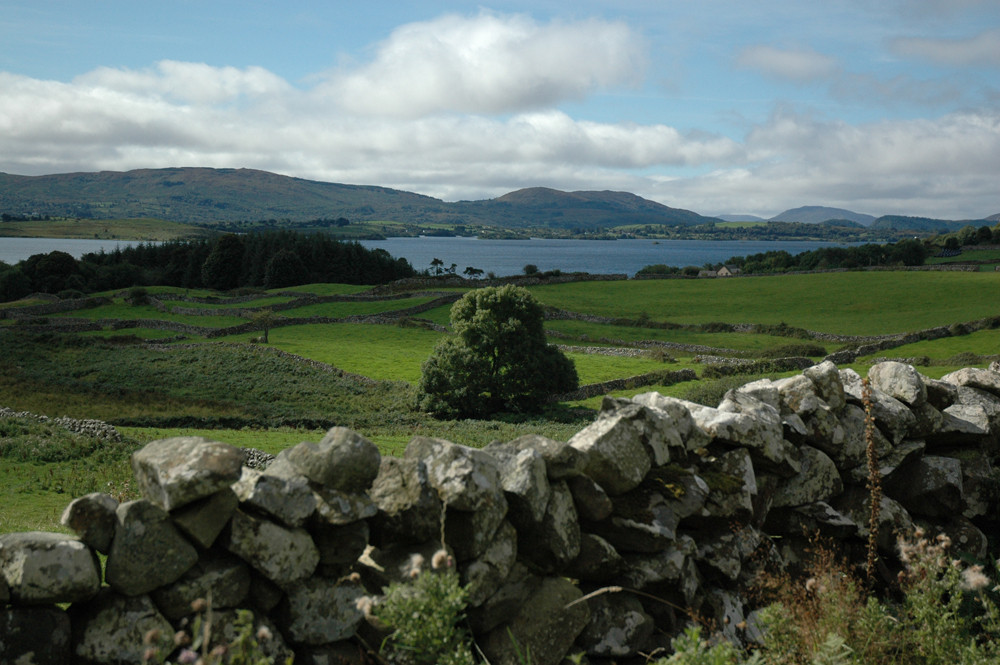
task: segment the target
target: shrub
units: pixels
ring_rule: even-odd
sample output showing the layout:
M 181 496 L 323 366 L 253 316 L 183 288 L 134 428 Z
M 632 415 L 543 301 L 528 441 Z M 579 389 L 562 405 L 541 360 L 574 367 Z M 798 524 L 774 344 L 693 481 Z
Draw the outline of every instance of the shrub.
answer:
M 827 355 L 827 351 L 823 346 L 813 343 L 801 343 L 797 344 L 787 344 L 764 350 L 760 353 L 761 357 L 768 358 L 779 358 L 800 356 L 803 357 L 817 357 Z
M 526 289 L 510 285 L 501 287 L 490 287 L 469 292 L 452 306 L 451 323 L 456 335 L 441 342 L 423 365 L 418 392 L 418 407 L 437 415 L 448 417 L 481 417 L 503 411 L 540 412 L 548 395 L 568 392 L 578 387 L 578 379 L 573 362 L 555 347 L 547 344 L 543 327 L 543 310 Z

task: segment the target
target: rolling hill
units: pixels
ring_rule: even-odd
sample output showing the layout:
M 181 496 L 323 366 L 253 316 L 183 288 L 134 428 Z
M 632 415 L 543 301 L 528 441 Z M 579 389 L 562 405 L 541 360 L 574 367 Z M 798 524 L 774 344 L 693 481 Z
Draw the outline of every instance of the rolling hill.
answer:
M 806 223 L 821 223 L 828 220 L 848 220 L 868 227 L 876 220 L 874 216 L 843 209 L 820 206 L 804 206 L 785 211 L 773 217 L 769 221 L 795 222 Z
M 673 208 L 624 192 L 565 192 L 542 188 L 523 189 L 492 200 L 451 202 L 391 188 L 319 182 L 250 169 L 169 168 L 113 172 L 75 173 L 38 176 L 0 175 L 0 211 L 18 215 L 41 215 L 89 218 L 125 218 L 148 217 L 194 224 L 247 220 L 286 219 L 294 221 L 344 217 L 353 221 L 397 220 L 415 224 L 440 223 L 513 227 L 591 228 L 636 224 L 683 225 L 713 221 L 692 212 Z

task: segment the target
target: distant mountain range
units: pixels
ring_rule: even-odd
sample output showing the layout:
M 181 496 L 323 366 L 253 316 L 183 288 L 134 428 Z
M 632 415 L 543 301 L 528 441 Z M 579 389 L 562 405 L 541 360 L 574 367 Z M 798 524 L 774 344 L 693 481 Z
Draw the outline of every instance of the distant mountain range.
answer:
M 539 228 L 587 230 L 635 225 L 693 226 L 722 220 L 799 222 L 812 224 L 840 220 L 877 229 L 939 231 L 954 230 L 970 223 L 981 225 L 989 220 L 955 221 L 893 216 L 877 218 L 843 209 L 812 206 L 791 209 L 766 221 L 751 215 L 703 216 L 695 212 L 670 207 L 626 192 L 606 191 L 565 192 L 541 187 L 521 189 L 490 200 L 449 202 L 409 192 L 382 187 L 326 183 L 249 169 L 169 168 L 111 172 L 89 172 L 35 176 L 0 174 L 0 213 L 89 218 L 153 218 L 203 225 L 225 222 L 277 219 L 296 221 L 345 218 L 352 221 L 399 221 L 415 224 L 443 223 L 452 225 L 489 226 L 514 229 Z

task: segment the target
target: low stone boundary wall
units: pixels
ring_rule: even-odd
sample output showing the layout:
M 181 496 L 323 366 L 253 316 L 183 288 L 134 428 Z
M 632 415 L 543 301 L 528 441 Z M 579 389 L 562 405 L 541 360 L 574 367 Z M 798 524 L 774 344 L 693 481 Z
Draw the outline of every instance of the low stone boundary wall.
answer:
M 884 362 L 869 369 L 871 429 L 867 430 L 861 376 L 826 361 L 787 379 L 756 381 L 729 392 L 716 409 L 649 392 L 630 399 L 606 399 L 597 419 L 564 443 L 533 435 L 476 449 L 441 439 L 415 436 L 401 458 L 381 457 L 376 446 L 354 431 L 334 427 L 319 443 L 299 443 L 270 460 L 252 460 L 239 448 L 194 437 L 153 441 L 131 458 L 141 499 L 120 504 L 104 493 L 81 497 L 68 505 L 62 521 L 77 534 L 21 533 L 0 535 L 0 648 L 5 662 L 141 663 L 151 629 L 169 637 L 192 616 L 192 600 L 212 597 L 213 627 L 224 633 L 240 609 L 252 610 L 255 625 L 269 632 L 268 654 L 310 665 L 365 662 L 359 640 L 376 646 L 384 634 L 366 613 L 388 583 L 418 576 L 437 550 L 446 547 L 469 594 L 468 625 L 491 664 L 514 665 L 526 650 L 538 665 L 557 665 L 568 652 L 621 662 L 667 645 L 688 620 L 682 608 L 714 622 L 724 636 L 739 642 L 754 625 L 756 608 L 745 592 L 759 570 L 796 569 L 811 546 L 805 534 L 818 533 L 834 539 L 853 563 L 864 562 L 869 520 L 866 451 L 873 451 L 882 485 L 877 544 L 887 578 L 896 572 L 895 534 L 919 525 L 947 534 L 958 550 L 980 560 L 987 555 L 987 535 L 999 530 L 1000 371 L 966 368 L 934 381 L 902 363 Z

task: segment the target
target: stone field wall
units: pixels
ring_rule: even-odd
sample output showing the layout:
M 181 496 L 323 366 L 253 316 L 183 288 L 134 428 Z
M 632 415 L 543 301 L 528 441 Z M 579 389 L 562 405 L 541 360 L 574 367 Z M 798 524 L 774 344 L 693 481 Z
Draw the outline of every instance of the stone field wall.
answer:
M 753 636 L 755 612 L 745 591 L 760 570 L 796 570 L 814 532 L 835 540 L 855 563 L 863 560 L 868 533 L 867 448 L 873 445 L 883 486 L 878 543 L 885 577 L 895 574 L 895 534 L 919 525 L 949 534 L 955 548 L 981 558 L 1000 530 L 1000 480 L 995 468 L 1000 451 L 1000 370 L 965 368 L 934 381 L 898 361 L 874 365 L 869 372 L 871 427 L 867 428 L 860 375 L 827 361 L 786 379 L 757 381 L 729 392 L 715 409 L 650 392 L 630 399 L 606 398 L 597 420 L 564 443 L 533 435 L 476 449 L 436 438 L 414 436 L 401 458 L 381 457 L 376 446 L 354 431 L 334 427 L 319 443 L 299 443 L 271 459 L 193 436 L 154 441 L 132 456 L 136 484 L 144 498 L 120 504 L 104 493 L 77 498 L 66 509 L 62 521 L 76 536 L 37 532 L 0 535 L 0 660 L 4 663 L 141 663 L 149 630 L 170 636 L 190 618 L 193 600 L 210 599 L 215 632 L 231 635 L 236 609 L 249 609 L 273 637 L 264 643 L 271 655 L 310 665 L 364 662 L 362 644 L 378 646 L 383 636 L 365 611 L 391 582 L 418 576 L 444 545 L 469 591 L 468 626 L 491 664 L 519 663 L 511 637 L 541 665 L 556 665 L 568 654 L 586 652 L 590 663 L 622 662 L 668 645 L 694 611 L 737 642 Z

